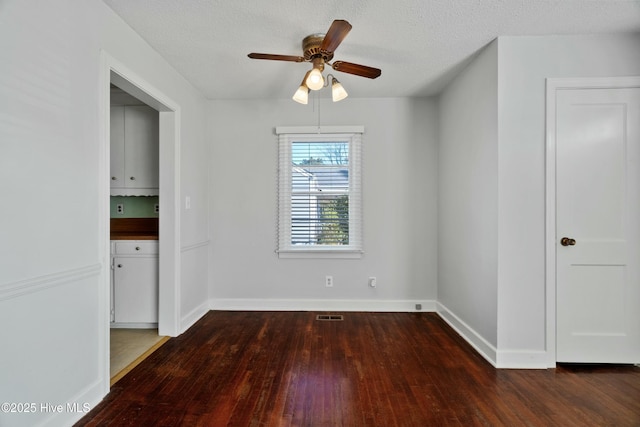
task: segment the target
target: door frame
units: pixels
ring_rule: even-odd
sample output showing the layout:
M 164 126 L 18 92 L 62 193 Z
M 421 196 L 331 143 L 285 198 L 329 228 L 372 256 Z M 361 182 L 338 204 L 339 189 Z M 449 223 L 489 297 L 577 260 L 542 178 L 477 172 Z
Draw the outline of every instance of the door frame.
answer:
M 556 224 L 556 94 L 561 90 L 584 89 L 598 89 L 631 88 L 640 87 L 640 77 L 596 77 L 592 78 L 546 78 L 546 225 L 545 229 L 546 235 L 545 239 L 546 245 L 546 286 L 546 342 L 547 366 L 551 368 L 556 367 L 557 356 L 556 351 L 556 318 L 557 302 L 556 298 L 557 280 L 556 272 L 557 266 L 556 251 L 557 247 Z
M 181 109 L 179 105 L 147 81 L 103 50 L 99 53 L 101 57 L 99 115 L 100 142 L 99 151 L 99 211 L 99 242 L 102 249 L 102 266 L 101 289 L 99 299 L 101 332 L 104 336 L 100 339 L 103 355 L 102 366 L 105 394 L 109 392 L 110 312 L 110 282 L 111 278 L 110 257 L 110 151 L 110 86 L 112 82 L 125 91 L 144 102 L 159 112 L 159 230 L 159 306 L 158 331 L 161 336 L 179 336 L 180 278 L 180 170 L 180 137 Z

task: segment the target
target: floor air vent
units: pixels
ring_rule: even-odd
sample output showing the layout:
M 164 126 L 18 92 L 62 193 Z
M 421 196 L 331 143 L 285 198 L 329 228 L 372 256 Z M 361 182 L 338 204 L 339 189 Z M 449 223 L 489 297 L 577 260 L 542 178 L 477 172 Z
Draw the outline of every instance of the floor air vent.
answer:
M 344 320 L 343 315 L 340 315 L 333 314 L 329 315 L 317 315 L 316 320 L 323 321 L 342 321 Z

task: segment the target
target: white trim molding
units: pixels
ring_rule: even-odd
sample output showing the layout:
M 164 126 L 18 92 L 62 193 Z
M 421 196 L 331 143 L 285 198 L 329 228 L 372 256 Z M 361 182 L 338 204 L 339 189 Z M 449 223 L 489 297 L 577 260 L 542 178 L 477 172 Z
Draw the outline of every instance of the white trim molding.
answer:
M 97 379 L 94 383 L 90 384 L 74 396 L 67 400 L 65 407 L 66 410 L 61 412 L 53 411 L 39 425 L 45 427 L 50 426 L 73 425 L 78 421 L 90 410 L 96 407 L 102 400 L 104 394 L 101 393 L 103 386 L 101 381 Z M 75 410 L 69 410 L 67 405 L 72 405 Z
M 547 352 L 539 350 L 506 350 L 498 349 L 495 368 L 514 369 L 547 369 Z
M 547 352 L 539 350 L 508 350 L 499 349 L 488 341 L 445 306 L 438 302 L 437 305 L 437 312 L 443 320 L 447 323 L 485 359 L 493 366 L 498 369 L 547 369 Z
M 181 334 L 188 330 L 192 326 L 209 311 L 210 307 L 209 301 L 205 300 L 203 303 L 196 307 L 187 314 L 181 318 L 180 333 Z
M 35 293 L 53 287 L 60 286 L 86 278 L 99 275 L 102 270 L 102 264 L 94 264 L 86 266 L 67 270 L 44 275 L 15 282 L 6 284 L 0 286 L 0 301 L 22 296 L 26 294 Z
M 181 251 L 182 253 L 187 252 L 201 248 L 204 248 L 209 246 L 210 242 L 210 240 L 206 240 L 204 241 L 181 246 Z
M 497 348 L 483 337 L 466 323 L 445 306 L 439 302 L 437 302 L 437 312 L 442 319 L 448 324 L 483 357 L 493 366 L 497 368 Z
M 434 312 L 436 308 L 435 300 L 321 300 L 299 299 L 218 299 L 212 298 L 208 307 L 212 310 L 247 311 L 333 311 L 356 312 Z M 415 308 L 418 303 L 421 307 L 420 311 Z
M 275 132 L 277 135 L 284 134 L 311 134 L 315 133 L 324 134 L 343 134 L 357 133 L 364 134 L 365 131 L 364 126 L 358 125 L 353 126 L 279 126 L 275 128 Z

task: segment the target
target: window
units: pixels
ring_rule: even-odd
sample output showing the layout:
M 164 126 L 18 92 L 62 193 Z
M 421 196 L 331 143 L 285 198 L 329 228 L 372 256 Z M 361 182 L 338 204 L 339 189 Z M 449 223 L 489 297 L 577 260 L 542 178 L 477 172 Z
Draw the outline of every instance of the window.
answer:
M 312 128 L 312 133 L 306 128 L 276 128 L 279 138 L 279 213 L 278 252 L 280 257 L 360 257 L 362 252 L 361 230 L 362 226 L 361 179 L 360 167 L 362 127 L 337 128 Z

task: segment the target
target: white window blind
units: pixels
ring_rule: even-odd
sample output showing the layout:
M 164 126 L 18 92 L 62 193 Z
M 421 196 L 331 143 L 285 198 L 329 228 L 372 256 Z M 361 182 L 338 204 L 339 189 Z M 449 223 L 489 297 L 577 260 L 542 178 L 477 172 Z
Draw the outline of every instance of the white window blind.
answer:
M 279 167 L 278 198 L 279 210 L 278 233 L 278 252 L 281 257 L 360 257 L 362 252 L 362 213 L 361 158 L 362 132 L 334 133 L 330 132 L 300 133 L 287 132 L 278 127 L 279 139 Z

